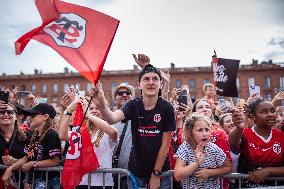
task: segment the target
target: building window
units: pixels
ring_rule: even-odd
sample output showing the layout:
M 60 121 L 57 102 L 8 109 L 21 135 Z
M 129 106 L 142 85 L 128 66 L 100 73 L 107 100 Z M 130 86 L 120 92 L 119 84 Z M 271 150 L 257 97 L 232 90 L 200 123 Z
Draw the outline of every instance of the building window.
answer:
M 57 103 L 57 98 L 55 97 L 53 98 L 52 99 L 52 103 Z
M 26 91 L 26 86 L 25 85 L 21 85 L 20 91 L 21 90 L 22 91 Z
M 280 84 L 279 88 L 282 89 L 284 89 L 284 76 L 283 76 L 281 77 L 280 78 Z
M 273 100 L 272 99 L 272 95 L 271 94 L 267 94 L 263 97 L 269 101 Z
M 239 90 L 240 87 L 240 79 L 238 77 L 236 80 L 236 85 Z
M 206 83 L 210 83 L 210 80 L 209 79 L 205 79 L 204 81 L 203 79 L 203 85 L 208 84 Z
M 88 91 L 92 88 L 92 83 L 87 83 L 86 88 L 87 92 Z
M 194 91 L 196 87 L 196 81 L 194 80 L 189 80 L 189 89 L 190 91 Z
M 69 84 L 65 83 L 64 86 L 64 92 L 67 93 L 68 93 L 69 89 Z
M 36 92 L 36 85 L 34 84 L 32 84 L 31 88 L 31 92 L 34 93 Z
M 47 85 L 46 84 L 42 84 L 42 93 L 46 93 L 47 91 Z
M 52 88 L 53 92 L 53 93 L 57 93 L 58 91 L 58 84 L 53 84 Z
M 264 77 L 264 88 L 270 88 L 271 87 L 270 78 L 271 77 Z
M 255 78 L 251 77 L 249 78 L 248 79 L 248 86 L 254 86 L 255 84 Z
M 182 81 L 178 79 L 177 81 L 176 79 L 176 88 L 181 88 L 182 84 Z
M 117 85 L 118 84 L 114 81 L 112 81 L 111 84 L 111 90 L 113 90 Z

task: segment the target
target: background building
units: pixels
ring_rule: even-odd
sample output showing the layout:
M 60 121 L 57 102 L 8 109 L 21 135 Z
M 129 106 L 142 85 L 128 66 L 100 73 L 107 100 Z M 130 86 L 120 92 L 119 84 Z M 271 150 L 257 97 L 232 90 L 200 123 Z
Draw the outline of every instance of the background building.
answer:
M 12 89 L 17 86 L 19 90 L 30 91 L 37 96 L 46 97 L 49 103 L 54 103 L 58 102 L 70 85 L 77 85 L 80 90 L 89 90 L 93 84 L 89 82 L 78 73 L 71 73 L 66 67 L 63 73 L 52 73 L 44 74 L 36 70 L 34 74 L 30 75 L 26 75 L 22 73 L 19 75 L 4 75 L 0 76 L 0 85 L 6 88 Z M 284 66 L 280 63 L 272 63 L 272 61 L 258 63 L 257 59 L 253 61 L 250 65 L 240 65 L 237 81 L 237 85 L 240 98 L 247 98 L 249 95 L 248 89 L 249 85 L 259 85 L 261 89 L 261 95 L 270 100 L 280 89 L 284 89 Z M 176 68 L 172 62 L 170 68 L 169 68 L 171 76 L 170 90 L 174 87 L 178 88 L 185 84 L 189 85 L 191 96 L 197 99 L 203 96 L 202 87 L 204 83 L 213 82 L 212 67 L 198 67 Z M 103 71 L 100 81 L 102 82 L 106 98 L 109 100 L 111 99 L 111 90 L 117 85 L 122 82 L 127 82 L 135 87 L 137 86 L 139 70 L 135 64 L 133 70 Z M 137 88 L 137 93 L 140 93 Z

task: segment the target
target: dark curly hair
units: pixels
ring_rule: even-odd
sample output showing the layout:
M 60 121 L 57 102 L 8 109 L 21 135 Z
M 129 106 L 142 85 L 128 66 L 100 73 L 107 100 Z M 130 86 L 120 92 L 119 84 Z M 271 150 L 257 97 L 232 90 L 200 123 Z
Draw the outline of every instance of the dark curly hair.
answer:
M 252 115 L 256 115 L 256 110 L 258 106 L 261 102 L 267 101 L 267 100 L 261 97 L 257 97 L 259 98 L 254 98 L 245 104 L 244 109 L 245 112 L 248 117 L 251 117 Z

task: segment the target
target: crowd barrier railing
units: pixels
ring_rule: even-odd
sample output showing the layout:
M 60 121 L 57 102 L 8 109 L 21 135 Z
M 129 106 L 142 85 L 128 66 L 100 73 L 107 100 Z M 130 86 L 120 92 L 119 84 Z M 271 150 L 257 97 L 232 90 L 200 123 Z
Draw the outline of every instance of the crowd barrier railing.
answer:
M 100 168 L 92 172 L 93 173 L 103 174 L 103 188 L 106 187 L 105 182 L 105 176 L 107 173 L 116 174 L 118 175 L 118 189 L 122 189 L 120 187 L 121 178 L 124 176 L 127 176 L 134 189 L 138 189 L 138 185 L 136 177 L 128 170 L 119 168 Z M 56 167 L 40 168 L 36 168 L 33 170 L 31 187 L 33 188 L 34 182 L 34 173 L 37 171 L 44 171 L 46 175 L 45 178 L 46 178 L 45 183 L 47 183 L 48 183 L 48 172 L 52 171 L 56 171 L 60 172 L 60 186 L 61 184 L 61 175 L 63 168 L 62 166 L 58 166 Z M 88 189 L 90 188 L 91 182 L 91 174 L 88 174 Z M 0 163 L 0 170 L 5 170 L 7 167 L 8 166 L 2 165 Z M 17 188 L 21 188 L 21 184 L 23 184 L 19 181 L 18 180 L 17 187 Z M 21 171 L 19 171 L 19 179 L 21 176 Z M 45 186 L 45 188 L 47 188 L 47 184 Z
M 239 180 L 238 184 L 239 183 L 237 188 L 242 188 L 241 185 L 241 180 L 246 180 L 248 178 L 249 174 L 235 173 L 231 173 L 226 175 L 222 177 L 221 178 L 221 184 L 220 188 L 223 189 L 223 180 L 224 178 L 228 179 L 232 179 Z M 273 181 L 274 181 L 274 186 L 269 187 L 265 187 L 265 189 L 273 188 L 274 189 L 279 188 L 284 189 L 284 186 L 278 186 L 278 182 L 280 181 L 284 181 L 284 177 L 267 177 L 266 180 Z M 174 189 L 173 186 L 173 170 L 170 170 L 162 173 L 162 177 L 170 177 L 171 179 L 171 188 Z M 186 179 L 187 187 L 188 189 L 192 188 L 190 186 L 189 179 Z
M 96 170 L 91 173 L 98 173 L 103 174 L 103 188 L 105 185 L 105 176 L 107 173 L 116 174 L 118 175 L 118 188 L 116 189 L 122 189 L 120 188 L 120 184 L 121 178 L 126 175 L 131 182 L 134 189 L 139 189 L 136 177 L 128 170 L 124 169 L 116 168 L 100 168 Z M 39 171 L 45 171 L 46 176 L 46 180 L 45 183 L 49 182 L 48 181 L 48 172 L 52 171 L 56 171 L 60 172 L 60 183 L 61 181 L 61 175 L 63 168 L 64 167 L 59 166 L 57 167 L 39 168 L 35 168 L 33 172 L 32 187 L 33 189 L 34 176 L 34 172 Z M 246 180 L 248 176 L 248 174 L 236 173 L 232 173 L 226 175 L 221 178 L 222 180 L 220 188 L 224 189 L 223 188 L 223 184 L 222 183 L 224 178 L 229 179 L 233 179 L 241 181 L 242 180 Z M 284 188 L 284 186 L 278 186 L 278 182 L 280 181 L 284 181 L 284 177 L 269 177 L 265 180 L 274 181 L 274 186 L 270 187 L 265 187 L 265 189 L 274 188 L 274 189 L 279 188 Z M 163 172 L 161 176 L 165 178 L 166 177 L 170 177 L 171 181 L 171 188 L 174 189 L 173 186 L 173 170 L 168 170 L 170 171 Z M 88 180 L 88 188 L 90 188 L 91 179 L 91 175 L 89 173 Z M 8 167 L 0 164 L 0 170 L 4 170 Z M 21 188 L 21 182 L 18 182 L 18 184 L 17 188 Z M 242 188 L 241 186 L 241 182 L 239 182 L 239 186 L 236 188 Z M 187 180 L 186 182 L 190 184 L 189 179 L 185 179 Z M 21 171 L 19 171 L 19 178 L 21 174 Z M 190 185 L 186 185 L 189 186 L 186 188 L 190 189 Z M 47 184 L 46 187 L 47 189 Z

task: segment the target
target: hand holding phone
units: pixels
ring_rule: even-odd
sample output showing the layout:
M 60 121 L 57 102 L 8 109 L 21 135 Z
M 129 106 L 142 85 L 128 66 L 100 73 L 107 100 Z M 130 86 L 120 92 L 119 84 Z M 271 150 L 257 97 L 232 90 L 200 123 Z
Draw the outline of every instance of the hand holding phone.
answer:
M 9 92 L 4 91 L 0 91 L 0 101 L 2 101 L 6 104 L 8 104 L 9 100 Z
M 224 99 L 219 99 L 218 104 L 219 107 L 222 112 L 225 112 L 229 109 L 226 104 L 226 100 Z
M 182 104 L 187 105 L 187 90 L 181 90 L 181 91 L 177 99 L 177 103 L 178 101 L 180 108 L 179 106 L 179 111 L 184 111 L 184 108 L 181 107 Z

